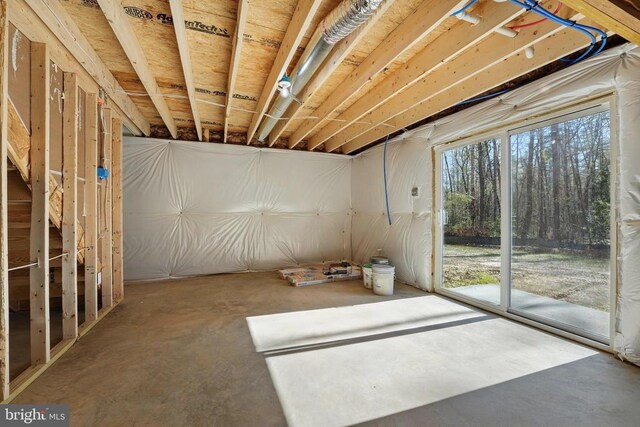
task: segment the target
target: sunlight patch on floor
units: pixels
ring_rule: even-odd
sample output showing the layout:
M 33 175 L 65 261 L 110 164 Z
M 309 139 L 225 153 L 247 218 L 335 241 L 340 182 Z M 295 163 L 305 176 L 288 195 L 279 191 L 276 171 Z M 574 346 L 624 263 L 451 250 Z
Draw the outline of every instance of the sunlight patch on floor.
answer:
M 408 410 L 584 358 L 598 353 L 584 347 L 504 319 L 486 315 L 437 296 L 426 296 L 371 304 L 252 317 L 247 319 L 256 348 L 266 352 L 266 361 L 288 423 L 293 426 L 337 426 L 354 424 Z

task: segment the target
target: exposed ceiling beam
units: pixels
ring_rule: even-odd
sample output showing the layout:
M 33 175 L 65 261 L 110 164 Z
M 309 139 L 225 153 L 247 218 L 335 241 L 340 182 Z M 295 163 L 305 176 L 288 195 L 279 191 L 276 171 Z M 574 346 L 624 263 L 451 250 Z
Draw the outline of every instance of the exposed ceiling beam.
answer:
M 387 135 L 440 112 L 460 102 L 478 95 L 487 90 L 501 85 L 515 78 L 523 75 L 588 46 L 590 42 L 583 34 L 571 29 L 565 29 L 550 36 L 536 44 L 536 53 L 533 59 L 528 59 L 524 53 L 520 52 L 486 70 L 471 80 L 462 82 L 406 111 L 389 121 L 392 127 L 384 126 L 378 126 L 350 142 L 342 147 L 343 153 L 348 154 L 373 142 Z
M 78 61 L 86 71 L 106 93 L 122 112 L 126 121 L 132 132 L 150 135 L 150 124 L 123 89 L 92 47 L 88 40 L 83 34 L 73 19 L 58 0 L 26 0 L 27 5 L 52 33 Z M 9 4 L 19 14 L 24 17 L 28 9 L 20 2 L 14 1 Z
M 288 27 L 273 65 L 264 86 L 257 105 L 256 112 L 253 116 L 247 134 L 247 145 L 251 142 L 276 90 L 278 80 L 284 75 L 291 61 L 322 1 L 323 0 L 299 0 Z
M 308 149 L 313 149 L 352 124 L 369 112 L 377 108 L 415 83 L 425 76 L 454 58 L 462 52 L 491 34 L 493 30 L 506 24 L 524 12 L 523 8 L 511 4 L 490 2 L 482 12 L 483 19 L 479 24 L 471 26 L 465 22 L 461 22 L 451 30 L 439 37 L 418 53 L 397 72 L 387 78 L 357 101 L 336 118 L 340 121 L 330 121 L 307 142 Z M 325 144 L 325 151 L 333 151 L 341 145 L 338 140 L 332 140 L 330 144 Z
M 534 46 L 538 50 L 536 43 L 551 35 L 561 31 L 565 28 L 552 21 L 546 21 L 534 27 L 523 28 L 515 38 L 509 39 L 500 34 L 494 34 L 473 48 L 466 51 L 442 67 L 429 74 L 401 94 L 395 97 L 364 116 L 361 123 L 356 123 L 342 131 L 330 139 L 327 145 L 334 149 L 345 144 L 378 125 L 462 82 L 487 71 L 491 67 L 518 52 L 530 46 Z M 481 92 L 491 87 L 482 87 Z M 584 40 L 589 40 L 583 33 Z
M 640 46 L 640 3 L 636 0 L 562 0 L 570 7 L 588 17 L 598 24 Z
M 289 147 L 293 148 L 304 138 L 321 124 L 327 118 L 331 118 L 331 116 L 339 107 L 392 62 L 396 58 L 434 30 L 457 9 L 468 2 L 465 0 L 424 0 L 414 12 L 395 28 L 389 36 L 383 40 L 377 48 L 369 54 L 365 60 L 352 72 L 313 113 L 320 119 L 312 119 L 304 121 L 293 133 L 289 139 Z
M 237 16 L 235 33 L 233 39 L 230 66 L 228 76 L 228 82 L 226 100 L 225 114 L 223 134 L 223 142 L 227 143 L 228 126 L 229 118 L 231 114 L 231 104 L 233 99 L 233 95 L 235 83 L 239 69 L 239 65 L 243 41 L 243 37 L 249 6 L 248 0 L 239 0 L 238 5 Z
M 149 65 L 145 54 L 130 23 L 130 19 L 124 11 L 119 1 L 115 0 L 97 0 L 102 10 L 114 33 L 137 74 L 140 80 L 173 138 L 177 138 L 177 128 L 174 120 L 166 102 L 160 91 L 154 75 Z
M 182 65 L 184 77 L 195 126 L 199 140 L 202 141 L 202 128 L 201 121 L 196 99 L 194 82 L 189 49 L 186 34 L 185 22 L 182 4 L 182 0 L 170 0 L 170 4 L 178 48 Z
M 299 101 L 291 103 L 284 116 L 290 120 L 280 120 L 274 127 L 269 138 L 269 144 L 271 147 L 282 134 L 289 124 L 293 122 L 306 105 L 315 91 L 321 87 L 371 29 L 385 13 L 394 2 L 394 0 L 385 0 L 378 8 L 374 14 L 352 33 L 343 39 L 334 46 L 329 55 L 320 68 L 312 77 L 310 81 L 306 86 L 301 94 L 297 97 Z

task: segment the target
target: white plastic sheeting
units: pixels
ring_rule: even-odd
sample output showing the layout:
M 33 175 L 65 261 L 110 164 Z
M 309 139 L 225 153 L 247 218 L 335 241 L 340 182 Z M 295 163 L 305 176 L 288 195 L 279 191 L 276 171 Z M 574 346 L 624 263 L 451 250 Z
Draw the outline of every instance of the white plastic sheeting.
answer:
M 351 160 L 344 156 L 285 150 L 263 150 L 251 147 L 135 138 L 124 138 L 124 240 L 125 278 L 129 280 L 165 278 L 239 271 L 272 270 L 301 263 L 350 258 L 350 200 Z
M 387 178 L 391 225 L 389 225 L 386 209 L 383 174 L 383 148 L 376 147 L 354 158 L 352 169 L 352 196 L 353 216 L 352 229 L 353 259 L 358 262 L 366 262 L 370 256 L 381 250 L 383 255 L 387 256 L 396 268 L 396 275 L 399 280 L 425 290 L 429 290 L 431 265 L 431 214 L 432 162 L 424 140 L 408 138 L 401 144 L 389 144 L 387 150 Z M 411 195 L 415 187 L 417 196 Z
M 432 255 L 431 216 L 431 180 L 432 172 L 431 147 L 522 120 L 589 97 L 615 92 L 616 96 L 612 118 L 613 127 L 618 131 L 618 195 L 612 195 L 617 204 L 619 245 L 617 318 L 615 350 L 623 357 L 640 365 L 640 48 L 633 45 L 625 45 L 607 51 L 595 57 L 496 98 L 401 135 L 388 142 L 388 179 L 392 225 L 388 226 L 384 212 L 384 200 L 382 176 L 383 145 L 379 145 L 355 157 L 353 167 L 353 252 L 355 261 L 362 261 L 378 247 L 398 266 L 397 273 L 399 279 L 424 289 L 432 289 L 430 260 Z M 411 199 L 411 188 L 422 185 L 419 199 Z

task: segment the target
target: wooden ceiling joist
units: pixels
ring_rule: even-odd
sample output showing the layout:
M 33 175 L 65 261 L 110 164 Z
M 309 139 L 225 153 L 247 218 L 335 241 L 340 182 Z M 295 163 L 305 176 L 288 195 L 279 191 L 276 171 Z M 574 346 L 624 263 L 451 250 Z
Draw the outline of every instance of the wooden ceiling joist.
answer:
M 202 141 L 202 126 L 198 107 L 195 92 L 195 88 L 190 55 L 186 34 L 185 22 L 182 4 L 182 0 L 170 0 L 170 4 L 173 20 L 173 24 L 174 28 L 185 81 L 195 127 L 199 140 Z M 226 125 L 225 132 L 226 134 Z
M 150 134 L 149 123 L 166 126 L 172 137 L 177 138 L 177 122 L 196 129 L 191 134 L 182 132 L 181 138 L 206 141 L 205 131 L 214 131 L 216 142 L 235 142 L 229 130 L 246 131 L 241 142 L 251 144 L 277 92 L 278 80 L 293 66 L 306 38 L 340 0 L 284 0 L 273 6 L 247 0 L 222 0 L 208 9 L 180 0 L 136 2 L 125 8 L 121 0 L 8 0 L 9 20 L 15 19 L 27 38 L 52 45 L 64 70 L 77 73 L 79 85 L 105 89 L 110 106 L 118 111 L 135 134 Z M 289 149 L 306 140 L 306 149 L 349 152 L 401 128 L 423 111 L 433 116 L 432 109 L 445 104 L 445 96 L 472 82 L 485 81 L 484 74 L 493 72 L 501 62 L 512 62 L 525 48 L 534 45 L 536 55 L 527 62 L 537 64 L 541 42 L 555 34 L 569 34 L 564 28 L 548 20 L 533 26 L 521 26 L 515 39 L 495 34 L 496 29 L 514 24 L 530 23 L 540 18 L 509 2 L 480 1 L 467 11 L 481 19 L 476 26 L 450 17 L 452 12 L 468 4 L 468 0 L 386 0 L 357 30 L 338 42 L 269 134 L 268 145 L 282 147 L 282 136 L 288 137 Z M 560 16 L 584 16 L 632 41 L 640 42 L 640 8 L 635 0 L 564 0 L 569 7 L 560 8 Z M 555 11 L 560 0 L 544 0 L 541 5 Z M 158 56 L 152 46 L 164 41 L 165 50 Z M 177 92 L 188 94 L 188 101 L 171 99 Z M 124 90 L 143 91 L 141 97 L 131 98 Z M 559 51 L 565 48 L 563 37 L 555 37 Z M 481 94 L 492 86 L 472 88 Z M 92 27 L 96 20 L 100 21 L 99 30 Z M 71 65 L 74 55 L 81 64 Z M 106 31 L 107 40 L 96 33 Z M 209 56 L 195 55 L 203 51 Z
M 323 128 L 310 139 L 307 144 L 309 149 L 313 149 L 348 127 L 368 113 L 401 93 L 406 89 L 436 69 L 444 65 L 470 47 L 482 40 L 493 32 L 495 28 L 500 27 L 511 21 L 524 12 L 523 8 L 509 4 L 490 2 L 483 11 L 483 18 L 479 24 L 471 26 L 463 22 L 459 24 L 451 30 L 435 40 L 409 60 L 401 73 L 395 73 L 377 85 L 375 90 L 369 92 L 359 99 L 339 116 L 337 121 L 328 122 Z M 334 139 L 325 145 L 325 151 L 332 151 L 341 146 L 342 139 Z
M 428 99 L 388 121 L 391 126 L 378 126 L 346 144 L 342 148 L 343 153 L 348 154 L 392 133 L 402 129 L 457 104 L 532 71 L 588 46 L 590 42 L 584 35 L 574 30 L 564 28 L 536 44 L 536 52 L 534 58 L 528 59 L 524 53 L 520 52 L 498 63 L 471 79 L 459 83 L 435 96 Z
M 173 138 L 177 138 L 177 126 L 166 102 L 159 88 L 155 77 L 150 67 L 145 54 L 132 27 L 128 17 L 119 1 L 115 0 L 97 0 L 103 12 L 122 48 L 125 53 L 158 112 Z
M 563 0 L 568 6 L 579 12 L 605 28 L 615 33 L 640 46 L 640 3 L 636 0 Z
M 315 73 L 298 98 L 299 102 L 293 102 L 284 114 L 289 120 L 280 120 L 274 127 L 270 135 L 269 144 L 271 147 L 308 103 L 312 96 L 327 80 L 332 75 L 368 32 L 372 29 L 394 2 L 394 0 L 385 0 L 378 8 L 372 16 L 352 33 L 336 44 L 331 51 L 328 58 L 323 63 L 319 70 Z
M 78 61 L 87 72 L 102 88 L 124 114 L 128 126 L 133 133 L 139 135 L 150 135 L 150 124 L 120 85 L 83 34 L 74 20 L 58 0 L 28 0 L 22 1 L 12 0 L 8 3 L 12 14 L 18 14 L 25 17 L 32 11 Z
M 276 90 L 278 81 L 285 73 L 292 59 L 318 8 L 323 0 L 299 0 L 276 57 L 260 96 L 255 113 L 248 128 L 247 139 L 247 145 L 251 142 Z
M 223 135 L 223 142 L 226 143 L 228 132 L 229 120 L 231 113 L 231 107 L 236 79 L 238 74 L 242 47 L 244 30 L 248 13 L 249 5 L 248 0 L 239 0 L 238 5 L 236 27 L 233 39 L 230 66 L 228 76 L 228 84 L 227 88 L 225 112 Z
M 293 148 L 322 123 L 326 118 L 330 118 L 337 109 L 375 76 L 390 64 L 396 58 L 434 30 L 457 9 L 467 3 L 466 1 L 450 0 L 425 0 L 414 12 L 397 27 L 345 80 L 315 111 L 313 115 L 320 118 L 304 121 L 293 133 L 289 139 L 289 147 Z
M 535 46 L 537 51 L 537 43 L 565 28 L 552 21 L 546 21 L 535 27 L 523 28 L 517 36 L 511 40 L 500 34 L 494 34 L 473 48 L 466 51 L 442 67 L 429 74 L 401 94 L 395 97 L 364 116 L 362 122 L 353 125 L 331 138 L 328 145 L 334 148 L 341 146 L 363 134 L 375 127 L 450 88 L 487 70 L 494 65 L 519 52 L 530 46 Z M 485 90 L 491 87 L 480 88 Z

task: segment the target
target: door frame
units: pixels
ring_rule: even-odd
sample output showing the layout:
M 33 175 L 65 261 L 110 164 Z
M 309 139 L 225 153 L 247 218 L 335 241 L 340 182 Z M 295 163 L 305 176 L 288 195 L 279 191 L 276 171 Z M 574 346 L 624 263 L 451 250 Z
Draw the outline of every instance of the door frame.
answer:
M 618 158 L 619 151 L 617 98 L 614 92 L 587 101 L 558 108 L 549 113 L 512 122 L 497 128 L 453 141 L 431 146 L 434 161 L 433 176 L 434 204 L 433 221 L 433 285 L 434 292 L 462 302 L 502 316 L 608 352 L 612 352 L 616 333 L 617 294 L 618 286 L 618 231 L 620 226 L 618 203 L 618 183 L 619 179 Z M 584 331 L 511 308 L 511 234 L 512 230 L 511 217 L 512 213 L 511 198 L 511 135 L 540 127 L 562 122 L 608 110 L 610 114 L 610 168 L 611 172 L 610 185 L 610 311 L 610 327 L 608 343 L 604 343 Z M 443 287 L 443 266 L 444 218 L 442 182 L 443 165 L 442 158 L 443 152 L 485 141 L 494 138 L 500 140 L 501 154 L 500 160 L 501 194 L 501 269 L 500 304 L 496 305 L 464 295 Z

